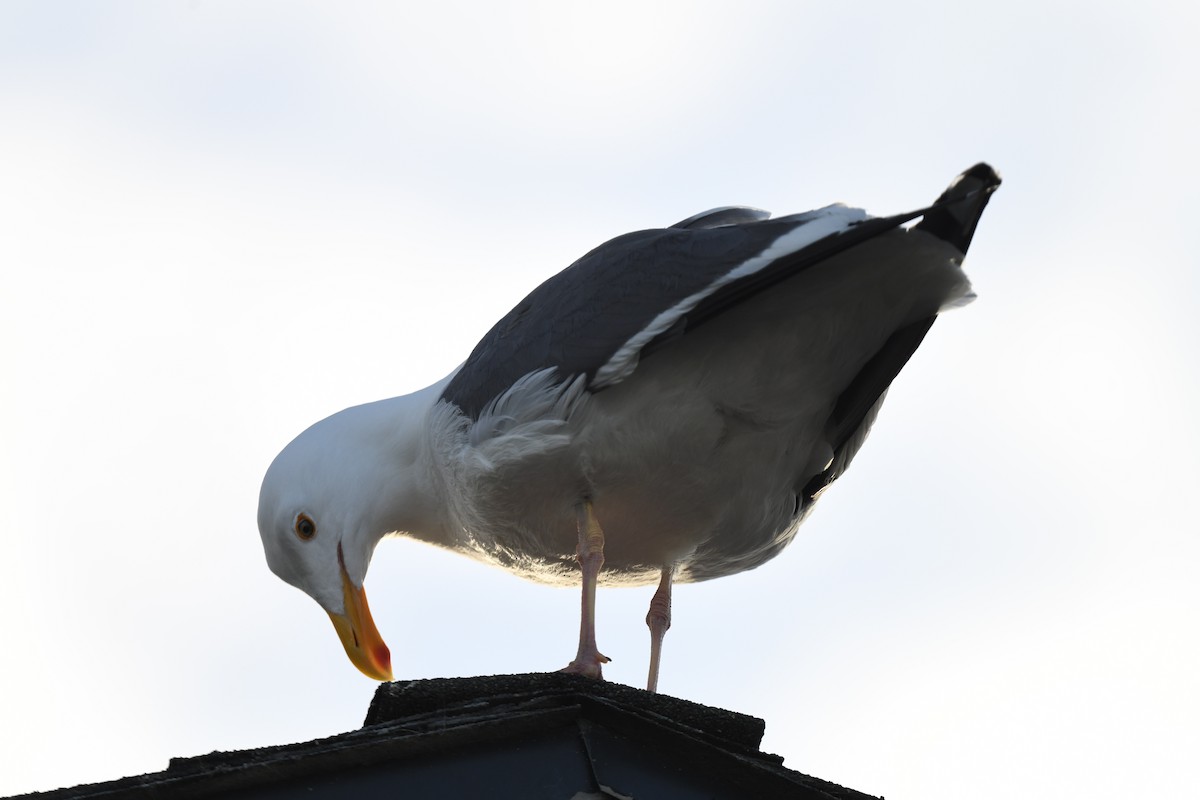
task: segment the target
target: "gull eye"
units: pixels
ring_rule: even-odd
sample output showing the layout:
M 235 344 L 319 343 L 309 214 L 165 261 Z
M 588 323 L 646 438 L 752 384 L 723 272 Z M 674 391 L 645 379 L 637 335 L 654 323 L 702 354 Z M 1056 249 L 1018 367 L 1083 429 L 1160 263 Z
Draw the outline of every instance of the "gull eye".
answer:
M 302 513 L 297 516 L 294 526 L 294 531 L 299 538 L 306 541 L 314 538 L 317 532 L 316 523 L 306 514 Z

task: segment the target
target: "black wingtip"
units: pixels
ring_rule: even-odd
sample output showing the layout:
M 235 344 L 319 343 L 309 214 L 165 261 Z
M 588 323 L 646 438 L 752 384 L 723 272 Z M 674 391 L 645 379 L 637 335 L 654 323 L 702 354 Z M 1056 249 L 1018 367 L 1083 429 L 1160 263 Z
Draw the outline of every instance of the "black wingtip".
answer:
M 988 164 L 980 162 L 959 175 L 926 213 L 915 228 L 935 236 L 953 245 L 965 255 L 973 237 L 977 224 L 992 194 L 1002 181 L 997 172 Z
M 1002 183 L 1002 179 L 996 171 L 990 165 L 985 162 L 980 162 L 963 172 L 956 180 L 957 181 L 966 178 L 977 180 L 984 184 L 988 187 L 988 191 L 992 191 Z

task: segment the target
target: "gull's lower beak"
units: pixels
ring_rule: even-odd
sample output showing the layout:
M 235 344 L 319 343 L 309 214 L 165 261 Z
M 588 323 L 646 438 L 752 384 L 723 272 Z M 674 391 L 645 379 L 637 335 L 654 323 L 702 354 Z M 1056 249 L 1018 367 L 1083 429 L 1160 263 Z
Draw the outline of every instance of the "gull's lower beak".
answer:
M 364 588 L 354 588 L 343 566 L 341 572 L 343 586 L 345 613 L 340 615 L 331 613 L 330 617 L 347 654 L 352 663 L 364 674 L 373 679 L 381 681 L 391 681 L 393 677 L 390 662 L 390 652 L 378 631 L 371 616 Z

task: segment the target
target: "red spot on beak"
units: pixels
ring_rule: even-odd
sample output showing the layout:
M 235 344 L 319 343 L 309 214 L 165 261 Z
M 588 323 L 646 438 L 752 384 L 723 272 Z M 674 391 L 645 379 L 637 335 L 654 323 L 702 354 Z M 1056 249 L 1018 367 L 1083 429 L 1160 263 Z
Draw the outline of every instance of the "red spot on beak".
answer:
M 373 655 L 377 663 L 390 671 L 390 652 L 388 647 L 384 643 L 380 642 L 373 650 Z

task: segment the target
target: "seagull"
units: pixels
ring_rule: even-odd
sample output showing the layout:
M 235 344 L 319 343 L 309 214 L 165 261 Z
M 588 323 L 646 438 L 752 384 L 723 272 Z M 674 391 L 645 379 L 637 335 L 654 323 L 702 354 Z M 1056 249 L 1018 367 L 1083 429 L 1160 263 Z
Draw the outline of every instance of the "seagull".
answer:
M 723 206 L 664 228 L 627 233 L 601 245 L 537 287 L 486 334 L 463 364 L 442 380 L 415 393 L 348 408 L 312 425 L 287 445 L 268 468 L 261 488 L 258 523 L 268 565 L 281 579 L 307 592 L 328 613 L 351 662 L 373 680 L 392 680 L 390 652 L 375 626 L 363 587 L 370 560 L 381 538 L 400 534 L 469 556 L 541 583 L 582 586 L 580 639 L 566 671 L 600 679 L 605 662 L 595 639 L 596 586 L 657 585 L 646 619 L 652 641 L 647 689 L 656 691 L 674 583 L 703 581 L 753 569 L 780 553 L 826 489 L 845 472 L 863 444 L 892 382 L 942 312 L 974 298 L 961 264 L 982 213 L 1001 178 L 983 162 L 960 174 L 932 206 L 882 218 L 840 204 L 776 219 L 756 208 Z

